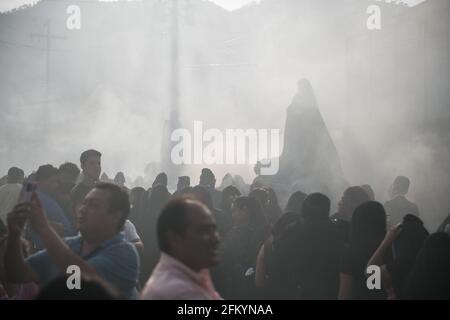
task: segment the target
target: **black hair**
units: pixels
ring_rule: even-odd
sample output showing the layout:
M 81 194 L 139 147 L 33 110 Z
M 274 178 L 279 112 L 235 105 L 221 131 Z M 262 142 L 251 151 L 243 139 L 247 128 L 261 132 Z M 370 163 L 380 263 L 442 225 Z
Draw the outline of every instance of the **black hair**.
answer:
M 450 299 L 450 275 L 449 271 L 450 265 L 450 235 L 445 233 L 439 232 L 431 235 L 426 239 L 421 249 L 416 258 L 415 263 L 405 287 L 404 299 L 423 299 L 446 300 Z
M 120 187 L 114 184 L 110 183 L 100 182 L 95 185 L 95 188 L 101 190 L 109 192 L 110 196 L 108 202 L 109 210 L 115 212 L 113 211 L 118 211 L 122 213 L 121 219 L 119 223 L 119 230 L 122 229 L 129 215 L 130 211 L 130 206 L 129 197 L 126 191 L 125 191 Z
M 230 196 L 241 196 L 241 191 L 240 193 L 239 189 L 232 185 L 229 185 L 223 189 L 222 194 L 223 199 L 224 199 Z
M 36 173 L 35 177 L 36 181 L 41 181 L 46 180 L 54 176 L 58 175 L 58 169 L 49 164 L 45 164 L 47 165 L 41 165 L 36 172 Z
M 66 173 L 75 179 L 80 174 L 80 170 L 76 164 L 70 162 L 66 162 L 62 164 L 61 164 L 58 170 L 59 170 L 59 173 L 65 172 Z
M 292 193 L 288 200 L 285 210 L 285 212 L 294 212 L 298 214 L 300 214 L 303 203 L 307 196 L 308 195 L 301 191 L 297 191 L 293 193 Z
M 157 221 L 157 234 L 158 244 L 161 251 L 169 254 L 171 250 L 167 237 L 168 232 L 173 232 L 177 234 L 182 235 L 188 227 L 189 223 L 188 213 L 196 207 L 208 210 L 204 204 L 196 200 L 180 197 L 182 198 L 177 198 L 169 202 L 163 209 Z
M 90 157 L 94 156 L 97 157 L 101 157 L 102 155 L 99 151 L 92 149 L 91 149 L 83 152 L 80 157 L 80 164 L 83 166 L 89 158 Z
M 263 209 L 260 203 L 257 199 L 247 196 L 241 196 L 236 198 L 234 202 L 234 206 L 240 209 L 247 208 L 250 218 L 250 225 L 255 226 L 266 225 L 266 220 Z
M 351 224 L 351 247 L 357 247 L 368 253 L 372 254 L 381 242 L 386 234 L 386 214 L 384 208 L 380 203 L 373 201 L 368 201 L 358 206 L 354 211 Z
M 166 173 L 162 172 L 157 175 L 152 185 L 152 187 L 154 187 L 159 184 L 160 185 L 167 187 L 168 182 L 168 178 Z
M 327 219 L 329 215 L 330 207 L 330 199 L 323 194 L 319 193 L 313 193 L 308 195 L 304 201 L 302 205 L 301 214 L 302 217 L 308 220 L 320 220 Z
M 20 183 L 22 179 L 23 181 L 24 175 L 24 171 L 21 169 L 17 167 L 12 167 L 8 170 L 7 177 L 7 182 L 10 183 Z
M 200 184 L 214 184 L 215 182 L 215 176 L 211 169 L 207 168 L 203 168 L 201 172 L 200 179 Z
M 403 176 L 399 176 L 395 178 L 394 183 L 394 190 L 401 193 L 401 194 L 405 194 L 408 193 L 409 188 L 410 184 L 410 180 L 407 177 Z

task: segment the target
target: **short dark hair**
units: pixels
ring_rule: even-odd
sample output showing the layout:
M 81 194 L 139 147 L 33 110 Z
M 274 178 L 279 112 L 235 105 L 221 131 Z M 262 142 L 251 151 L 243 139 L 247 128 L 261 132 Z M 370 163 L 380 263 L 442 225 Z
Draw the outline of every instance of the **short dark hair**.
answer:
M 204 184 L 215 183 L 215 176 L 211 169 L 207 168 L 203 168 L 201 172 L 200 179 L 200 184 Z
M 208 211 L 207 207 L 199 201 L 187 198 L 176 198 L 168 203 L 163 209 L 157 221 L 157 233 L 158 245 L 161 251 L 166 253 L 170 253 L 170 246 L 167 237 L 168 232 L 171 231 L 181 235 L 185 232 L 189 224 L 188 213 L 195 207 L 204 209 Z
M 327 219 L 329 215 L 330 207 L 330 199 L 323 194 L 319 193 L 313 193 L 308 195 L 303 202 L 301 212 L 302 217 L 308 220 L 320 220 Z
M 286 205 L 285 212 L 293 212 L 299 214 L 301 213 L 303 203 L 307 196 L 308 195 L 299 190 L 291 194 Z
M 247 208 L 250 218 L 250 225 L 255 226 L 266 225 L 266 220 L 263 209 L 259 201 L 255 198 L 248 196 L 241 196 L 236 198 L 233 203 L 235 207 L 240 209 Z
M 83 165 L 85 164 L 89 157 L 95 156 L 97 157 L 101 157 L 102 155 L 99 151 L 92 149 L 90 149 L 83 152 L 80 157 L 80 164 Z
M 410 180 L 407 177 L 403 176 L 399 176 L 395 178 L 393 185 L 394 185 L 394 190 L 397 192 L 401 192 L 399 193 L 404 194 L 408 193 L 409 188 L 410 184 Z
M 372 188 L 369 184 L 365 184 L 360 186 L 367 194 L 368 195 L 370 200 L 373 201 L 375 200 L 375 194 Z
M 120 230 L 122 229 L 129 215 L 130 211 L 130 206 L 129 197 L 126 191 L 125 191 L 120 187 L 112 183 L 100 182 L 95 185 L 95 188 L 101 190 L 109 192 L 110 196 L 108 202 L 109 209 L 112 211 L 120 211 L 122 214 L 120 222 L 118 228 Z
M 52 176 L 56 176 L 58 173 L 58 169 L 50 164 L 45 164 L 47 165 L 41 165 L 36 172 L 36 173 L 35 177 L 36 181 L 41 181 L 46 180 L 52 177 Z
M 231 196 L 241 196 L 241 192 L 235 186 L 231 185 L 225 187 L 222 192 L 222 197 L 225 198 Z
M 167 174 L 163 172 L 157 175 L 152 185 L 152 187 L 154 187 L 159 184 L 159 185 L 163 185 L 163 186 L 167 187 L 168 179 Z
M 21 169 L 17 167 L 12 167 L 8 170 L 7 177 L 7 182 L 10 183 L 17 183 L 21 181 L 24 177 L 24 171 Z
M 119 179 L 123 181 L 127 181 L 126 180 L 125 176 L 123 172 L 117 172 L 117 173 L 114 178 L 114 181 L 117 182 L 118 182 Z
M 181 176 L 179 177 L 178 178 L 178 183 L 185 185 L 188 185 L 189 187 L 190 183 L 190 177 L 188 176 Z
M 65 172 L 66 173 L 72 177 L 76 178 L 80 173 L 80 170 L 76 164 L 70 162 L 66 162 L 62 164 L 61 164 L 59 168 L 59 173 Z

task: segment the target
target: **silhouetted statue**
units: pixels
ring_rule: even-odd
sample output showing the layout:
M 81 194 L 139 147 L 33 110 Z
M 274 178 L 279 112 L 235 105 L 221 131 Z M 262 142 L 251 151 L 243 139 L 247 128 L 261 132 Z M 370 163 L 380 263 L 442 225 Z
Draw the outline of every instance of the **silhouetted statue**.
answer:
M 279 159 L 279 172 L 272 176 L 259 175 L 255 180 L 273 188 L 280 197 L 280 203 L 284 206 L 290 194 L 291 186 L 295 183 L 298 188 L 308 193 L 320 191 L 334 200 L 334 195 L 342 192 L 346 185 L 337 151 L 318 107 L 311 85 L 308 80 L 303 79 L 298 82 L 298 91 L 287 110 L 284 138 L 284 144 L 282 153 Z

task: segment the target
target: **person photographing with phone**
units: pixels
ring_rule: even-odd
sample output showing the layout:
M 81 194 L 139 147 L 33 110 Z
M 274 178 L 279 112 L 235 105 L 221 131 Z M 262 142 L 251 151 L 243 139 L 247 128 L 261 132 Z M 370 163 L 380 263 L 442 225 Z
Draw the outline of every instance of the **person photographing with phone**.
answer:
M 32 194 L 31 201 L 17 204 L 8 215 L 8 235 L 5 254 L 5 264 L 6 276 L 9 282 L 16 283 L 37 282 L 41 287 L 67 272 L 68 267 L 74 265 L 80 268 L 81 276 L 93 278 L 98 277 L 117 288 L 120 293 L 121 298 L 130 299 L 137 297 L 136 285 L 138 280 L 139 260 L 136 248 L 124 239 L 124 235 L 120 232 L 129 213 L 130 208 L 128 196 L 120 187 L 107 183 L 99 183 L 86 196 L 77 214 L 80 235 L 70 238 L 62 239 L 51 226 L 36 192 Z M 20 241 L 24 226 L 27 221 L 41 239 L 44 249 L 25 259 L 20 249 Z
M 30 190 L 22 190 L 22 196 L 26 198 L 21 200 L 30 202 L 32 193 L 35 192 L 42 206 L 51 226 L 60 236 L 65 237 L 74 235 L 70 223 L 61 207 L 55 200 L 58 187 L 58 169 L 49 164 L 39 166 L 39 167 L 35 175 L 35 181 L 27 181 L 24 187 Z M 27 228 L 27 239 L 32 242 L 33 251 L 41 250 L 43 247 L 42 241 L 36 231 L 32 228 Z

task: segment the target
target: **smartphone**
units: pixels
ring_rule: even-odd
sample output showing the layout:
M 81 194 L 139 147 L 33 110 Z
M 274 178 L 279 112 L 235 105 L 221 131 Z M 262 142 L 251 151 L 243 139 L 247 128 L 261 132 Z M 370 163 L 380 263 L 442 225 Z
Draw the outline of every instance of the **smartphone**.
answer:
M 23 184 L 20 199 L 21 202 L 27 202 L 31 201 L 32 194 L 36 191 L 36 183 L 34 182 L 26 181 Z

